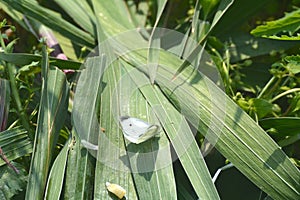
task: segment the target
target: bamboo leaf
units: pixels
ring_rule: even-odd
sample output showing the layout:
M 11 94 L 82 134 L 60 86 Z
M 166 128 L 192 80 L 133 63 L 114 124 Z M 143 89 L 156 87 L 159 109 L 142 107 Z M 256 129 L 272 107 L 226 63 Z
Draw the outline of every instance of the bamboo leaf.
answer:
M 28 65 L 33 62 L 36 62 L 41 61 L 42 57 L 40 55 L 36 55 L 23 53 L 0 53 L 0 59 L 18 65 Z M 61 69 L 79 69 L 82 63 L 81 63 L 74 61 L 68 60 L 64 60 L 56 58 L 50 57 L 51 64 L 54 65 L 55 65 Z
M 71 140 L 70 136 L 65 145 L 56 158 L 53 164 L 47 181 L 47 185 L 45 195 L 45 199 L 53 200 L 54 199 L 60 199 L 60 196 L 62 191 L 64 179 L 65 172 L 67 161 L 68 152 L 70 147 Z
M 101 31 L 105 32 L 106 35 L 109 36 L 113 35 L 130 30 L 135 28 L 134 22 L 132 20 L 130 14 L 124 1 L 115 0 L 107 1 L 101 1 L 93 0 L 93 6 L 95 11 L 95 15 L 97 19 L 101 25 L 102 29 Z M 99 41 L 100 41 L 104 40 L 101 37 Z M 99 28 L 97 27 L 97 28 L 99 32 Z
M 84 200 L 93 198 L 93 190 L 94 180 L 95 160 L 85 147 L 82 146 L 80 140 L 77 133 L 73 129 L 72 134 L 72 143 L 69 150 L 68 155 L 67 167 L 66 174 L 64 192 L 64 199 L 80 199 Z
M 85 30 L 93 35 L 94 35 L 95 18 L 94 13 L 87 1 L 77 0 L 55 0 L 55 2 L 67 12 L 77 24 L 78 24 Z
M 152 108 L 154 113 L 161 121 L 163 128 L 168 136 L 177 155 L 195 190 L 197 194 L 200 199 L 219 199 L 218 194 L 212 182 L 210 174 L 206 166 L 200 150 L 195 139 L 193 134 L 186 120 L 174 107 L 165 97 L 158 87 L 154 86 L 152 87 L 147 77 L 140 72 L 136 70 L 132 70 L 132 68 L 127 64 L 128 73 L 136 84 L 143 87 L 139 88 Z M 126 85 L 128 88 L 128 83 Z
M 9 81 L 4 79 L 0 78 L 0 132 L 6 129 L 7 117 L 8 119 L 9 105 L 10 101 L 9 100 L 10 96 L 10 92 Z
M 188 67 L 191 63 L 195 64 L 193 66 L 197 67 L 200 65 L 200 61 L 203 53 L 206 42 L 205 40 L 206 38 L 216 25 L 221 18 L 233 3 L 233 0 L 222 0 L 215 15 L 211 25 L 208 30 L 200 40 L 199 38 L 198 44 L 191 51 L 187 57 L 174 74 L 172 78 L 173 80 L 187 67 Z M 195 35 L 199 37 L 201 32 L 203 32 L 203 30 L 198 30 L 198 26 L 195 25 L 202 23 L 204 23 L 199 20 L 201 19 L 195 18 L 196 14 L 193 18 L 194 22 L 191 24 L 195 27 L 192 27 L 192 32 L 197 30 L 198 35 Z M 205 25 L 202 25 L 203 29 L 205 28 Z M 200 9 L 202 7 L 198 6 L 197 8 Z M 194 62 L 196 62 L 196 64 L 192 63 Z M 195 12 L 199 12 L 199 10 L 198 11 Z
M 125 139 L 127 153 L 130 165 L 130 170 L 133 176 L 136 189 L 140 199 L 177 199 L 175 180 L 172 167 L 171 148 L 170 144 L 163 129 L 161 129 L 160 138 L 156 137 L 137 145 L 130 143 Z M 138 84 L 132 79 L 135 77 L 130 77 L 128 72 L 122 74 L 122 78 L 118 81 L 117 90 L 121 101 L 117 104 L 120 106 L 120 116 L 129 115 L 147 121 L 152 124 L 159 124 L 159 116 L 154 112 L 155 108 L 155 105 L 151 104 L 141 91 Z M 143 83 L 146 84 L 144 89 L 147 90 L 147 85 L 151 83 L 148 81 Z M 120 65 L 120 69 L 125 66 Z
M 148 57 L 148 61 L 147 63 L 149 71 L 150 79 L 151 83 L 153 84 L 155 80 L 156 73 L 159 61 L 159 54 L 161 33 L 161 29 L 157 29 L 158 24 L 161 19 L 162 14 L 167 2 L 167 0 L 158 0 L 157 3 L 157 14 L 155 23 L 152 29 L 152 31 L 149 40 Z
M 187 68 L 182 73 L 176 80 L 170 81 L 175 71 L 182 61 L 180 58 L 173 55 L 168 52 L 161 51 L 160 58 L 160 66 L 158 69 L 156 82 L 171 102 L 182 112 L 189 122 L 203 134 L 206 135 L 207 139 L 245 175 L 253 182 L 272 197 L 282 199 L 292 199 L 299 197 L 299 172 L 280 148 L 265 132 L 222 91 L 204 75 L 198 72 L 191 66 Z M 130 50 L 132 49 L 131 54 L 126 51 L 118 46 L 112 46 L 117 54 L 139 70 L 148 75 L 148 70 L 144 67 L 147 62 L 147 54 L 144 50 L 134 51 L 135 44 L 143 44 L 143 42 L 139 42 L 138 37 L 130 38 L 126 33 L 126 39 L 122 39 L 122 35 L 115 37 L 113 45 L 119 42 Z M 130 46 L 132 40 L 136 41 Z M 126 41 L 127 45 L 123 44 Z
M 66 78 L 63 72 L 53 67 L 49 67 L 48 58 L 45 47 L 43 49 L 42 71 L 43 81 L 41 95 L 40 106 L 38 116 L 38 123 L 35 136 L 34 147 L 29 177 L 26 194 L 26 199 L 33 199 L 37 198 L 39 199 L 43 198 L 48 175 L 51 165 L 52 154 L 61 128 L 63 124 L 67 110 L 68 86 L 66 82 Z M 39 179 L 35 178 L 39 176 Z
M 9 161 L 19 158 L 23 156 L 32 152 L 32 144 L 28 136 L 27 131 L 19 127 L 17 127 L 10 130 L 5 130 L 7 131 L 0 132 L 0 146 L 2 149 L 4 154 Z M 0 166 L 4 165 L 5 163 L 1 158 L 0 161 Z
M 112 138 L 116 139 L 115 137 L 119 135 L 119 129 L 117 129 L 113 119 L 109 112 L 100 112 L 100 121 L 97 120 L 97 116 L 98 108 L 103 109 L 110 109 L 110 106 L 105 106 L 100 102 L 105 102 L 109 103 L 111 96 L 102 94 L 110 91 L 109 90 L 103 91 L 103 87 L 107 88 L 112 87 L 106 81 L 102 82 L 102 74 L 105 67 L 106 61 L 105 57 L 95 57 L 88 60 L 78 82 L 77 90 L 75 94 L 73 111 L 72 115 L 74 126 L 79 134 L 81 140 L 83 139 L 95 145 L 99 146 L 98 156 L 94 151 L 90 150 L 91 155 L 97 157 L 94 192 L 94 199 L 116 198 L 111 194 L 107 192 L 105 183 L 108 182 L 120 185 L 127 191 L 127 197 L 135 199 L 136 196 L 131 176 L 128 172 L 128 167 L 123 164 L 119 159 L 120 153 L 124 152 L 124 143 L 117 138 L 117 147 L 121 152 L 111 151 L 112 146 L 111 145 Z M 100 127 L 104 128 L 106 133 L 108 133 L 107 138 L 101 130 Z M 114 166 L 115 159 L 119 160 L 118 166 Z M 117 76 L 118 72 L 112 74 L 112 76 Z M 97 98 L 101 93 L 101 99 Z M 99 144 L 97 142 L 99 136 Z M 112 163 L 110 165 L 106 163 Z
M 39 5 L 36 1 L 30 0 L 2 0 L 6 3 L 7 7 L 13 8 L 14 9 L 24 14 L 24 15 L 34 19 L 58 32 L 67 37 L 71 39 L 79 44 L 84 45 L 91 47 L 93 47 L 94 43 L 94 41 L 93 37 L 89 34 L 81 30 L 72 24 L 63 19 L 62 18 L 59 14 L 49 9 L 43 7 Z
M 185 111 L 184 114 L 192 125 L 199 128 L 197 129 L 208 138 L 211 143 L 215 144 L 215 147 L 227 158 L 245 175 L 269 195 L 273 198 L 278 199 L 298 199 L 300 192 L 300 186 L 299 181 L 300 173 L 280 148 L 262 129 L 211 81 L 201 74 L 196 72 L 190 68 L 183 73 L 180 80 L 172 82 L 169 81 L 172 76 L 172 69 L 176 70 L 175 58 L 165 57 L 161 55 L 162 66 L 169 66 L 167 67 L 162 67 L 158 73 L 157 82 L 164 91 L 166 96 L 176 105 L 181 101 L 180 109 Z M 142 70 L 141 64 L 137 64 L 138 68 Z M 185 101 L 188 97 L 189 101 Z

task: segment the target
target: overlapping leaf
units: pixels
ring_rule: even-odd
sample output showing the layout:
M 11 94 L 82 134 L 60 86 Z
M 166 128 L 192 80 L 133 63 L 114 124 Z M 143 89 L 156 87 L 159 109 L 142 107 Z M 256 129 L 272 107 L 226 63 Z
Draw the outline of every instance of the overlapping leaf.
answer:
M 42 87 L 38 121 L 35 137 L 33 153 L 26 194 L 27 199 L 39 198 L 40 199 L 44 197 L 44 193 L 47 181 L 48 173 L 50 169 L 53 152 L 59 135 L 59 131 L 63 125 L 67 110 L 68 94 L 69 89 L 66 80 L 65 74 L 61 71 L 54 67 L 49 67 L 49 62 L 45 47 L 44 46 L 43 52 L 42 69 L 43 83 Z

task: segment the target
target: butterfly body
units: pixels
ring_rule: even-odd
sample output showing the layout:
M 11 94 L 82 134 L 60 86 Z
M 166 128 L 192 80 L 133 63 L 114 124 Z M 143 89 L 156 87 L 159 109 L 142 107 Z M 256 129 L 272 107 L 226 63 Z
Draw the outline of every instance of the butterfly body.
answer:
M 157 125 L 152 125 L 140 119 L 127 116 L 123 116 L 121 117 L 120 118 L 120 123 L 122 127 L 123 133 L 126 139 L 127 139 L 131 142 L 137 144 L 139 144 L 157 135 L 159 131 L 160 127 Z

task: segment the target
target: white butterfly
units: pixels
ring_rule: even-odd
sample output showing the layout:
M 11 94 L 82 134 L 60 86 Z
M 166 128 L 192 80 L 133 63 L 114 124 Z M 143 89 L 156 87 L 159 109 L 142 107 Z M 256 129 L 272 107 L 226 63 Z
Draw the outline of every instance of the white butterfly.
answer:
M 82 145 L 86 148 L 88 149 L 95 150 L 97 151 L 98 149 L 98 145 L 95 145 L 85 140 L 81 140 Z
M 157 135 L 159 135 L 158 134 L 160 127 L 159 125 L 152 125 L 142 120 L 135 118 L 127 116 L 121 116 L 120 119 L 120 123 L 122 127 L 123 131 L 123 134 L 127 140 L 128 139 L 131 142 L 137 144 L 141 143 Z

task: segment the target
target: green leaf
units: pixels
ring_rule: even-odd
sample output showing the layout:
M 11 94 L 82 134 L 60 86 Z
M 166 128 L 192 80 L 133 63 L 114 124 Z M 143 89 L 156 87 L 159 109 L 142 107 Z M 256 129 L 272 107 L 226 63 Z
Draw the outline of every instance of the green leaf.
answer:
M 94 13 L 87 1 L 77 0 L 55 0 L 56 3 L 65 11 L 70 15 L 75 22 L 92 35 L 94 35 L 95 17 Z
M 290 72 L 294 74 L 298 74 L 300 71 L 300 56 L 298 55 L 294 56 L 287 56 L 283 59 L 288 62 L 287 67 Z
M 143 155 L 152 154 L 148 151 L 157 149 L 157 144 L 162 145 L 166 142 L 166 138 L 147 142 L 140 145 L 128 144 L 124 146 L 123 136 L 118 125 L 118 117 L 127 113 L 118 114 L 116 113 L 113 95 L 118 86 L 116 84 L 119 80 L 121 71 L 117 65 L 106 70 L 103 79 L 105 83 L 105 87 L 102 92 L 99 81 L 101 78 L 101 70 L 99 67 L 99 63 L 105 64 L 104 60 L 96 58 L 88 61 L 85 69 L 82 73 L 79 81 L 75 97 L 73 119 L 75 127 L 81 134 L 81 138 L 89 141 L 95 144 L 95 141 L 92 136 L 96 133 L 99 135 L 99 143 L 98 158 L 95 180 L 95 199 L 101 199 L 110 197 L 114 199 L 114 196 L 107 192 L 105 185 L 106 182 L 117 184 L 126 189 L 127 192 L 126 197 L 136 199 L 136 189 L 140 198 L 161 199 L 171 199 L 176 198 L 175 181 L 173 177 L 173 171 L 171 166 L 166 166 L 162 169 L 154 170 L 152 156 L 148 160 L 144 160 Z M 142 95 L 138 93 L 132 97 L 134 102 L 141 106 L 137 107 L 124 104 L 129 110 L 131 115 L 143 115 L 147 108 L 147 104 Z M 100 127 L 105 128 L 105 133 L 100 132 L 97 120 L 95 122 L 96 113 L 95 113 L 97 93 L 101 92 L 100 115 Z M 90 89 L 90 93 L 89 98 L 86 98 L 87 91 L 86 88 Z M 79 121 L 85 118 L 91 119 L 84 122 Z M 169 154 L 168 160 L 171 160 L 170 155 L 170 150 L 166 149 Z M 133 181 L 129 170 L 132 169 L 133 177 Z M 164 154 L 163 159 L 167 159 L 168 154 Z M 136 102 L 138 98 L 140 103 Z
M 45 198 L 50 200 L 53 199 L 60 199 L 60 195 L 62 191 L 64 179 L 65 171 L 67 162 L 69 147 L 70 149 L 70 144 L 72 141 L 70 136 L 68 140 L 59 154 L 56 158 L 52 166 L 47 182 L 46 190 L 45 194 Z
M 278 118 L 267 118 L 260 120 L 260 125 L 266 130 L 272 128 L 276 130 L 276 135 L 281 136 L 291 136 L 296 135 L 300 133 L 299 127 L 300 122 L 300 118 L 294 117 L 282 117 Z
M 93 37 L 89 34 L 78 28 L 72 24 L 65 20 L 57 13 L 49 9 L 43 7 L 39 5 L 36 1 L 30 0 L 3 0 L 6 4 L 6 6 L 16 10 L 20 12 L 24 15 L 34 19 L 56 31 L 67 37 L 71 39 L 75 42 L 81 45 L 85 45 L 91 47 L 93 47 L 94 43 L 94 41 Z
M 295 33 L 300 27 L 300 10 L 298 9 L 294 11 L 286 14 L 284 17 L 274 21 L 267 22 L 266 25 L 261 25 L 252 30 L 251 33 L 252 34 L 257 37 L 261 37 L 262 36 L 266 37 L 278 34 L 278 33 L 287 32 Z
M 174 73 L 182 61 L 179 57 L 161 50 L 159 67 L 156 78 L 156 83 L 164 92 L 169 101 L 176 106 L 176 108 L 182 112 L 189 122 L 203 134 L 207 136 L 209 141 L 227 158 L 245 175 L 253 182 L 272 197 L 279 199 L 294 199 L 298 197 L 300 188 L 298 180 L 300 173 L 276 143 L 244 112 L 222 91 L 206 77 L 199 73 L 192 67 L 187 67 L 176 80 L 171 81 Z M 139 38 L 129 34 L 124 34 L 126 39 L 122 38 L 122 35 L 113 38 L 113 43 L 111 43 L 115 53 L 148 76 L 148 71 L 145 67 L 147 62 L 147 52 L 141 50 L 137 51 L 133 48 L 144 43 Z M 119 135 L 116 135 L 114 141 L 118 141 Z M 123 51 L 123 46 L 125 46 L 127 51 Z M 108 118 L 109 122 L 115 118 Z M 131 49 L 131 55 L 127 52 Z
M 127 3 L 128 7 L 131 17 L 131 18 L 135 25 L 135 27 L 141 27 L 145 26 L 147 18 L 147 16 L 149 12 L 149 6 L 148 2 L 144 2 L 140 1 L 141 2 L 136 2 L 133 0 L 128 0 Z
M 202 40 L 199 40 L 197 45 L 190 51 L 187 57 L 184 61 L 176 71 L 172 79 L 174 79 L 186 68 L 193 62 L 193 66 L 197 67 L 201 64 L 200 63 L 206 42 L 205 41 L 206 38 L 214 28 L 221 18 L 233 3 L 233 0 L 222 0 L 219 5 L 212 22 L 208 30 L 201 39 Z M 204 23 L 194 16 L 193 19 L 193 24 L 197 24 Z M 202 32 L 204 30 L 198 30 L 198 32 Z M 198 27 L 194 25 L 194 27 L 192 28 Z M 205 25 L 202 26 L 205 28 Z M 196 30 L 192 30 L 192 32 L 194 31 Z M 197 8 L 200 9 L 200 7 Z
M 63 124 L 67 112 L 67 108 L 69 88 L 66 79 L 65 74 L 61 71 L 54 67 L 49 67 L 49 62 L 45 47 L 44 45 L 43 49 L 42 72 L 43 81 L 41 93 L 40 107 L 39 109 L 37 127 L 35 135 L 34 147 L 31 164 L 26 194 L 26 199 L 40 199 L 44 197 L 44 193 L 47 181 L 48 174 L 51 167 L 52 156 L 60 130 Z M 35 178 L 39 176 L 39 180 Z
M 124 1 L 115 0 L 107 1 L 99 1 L 93 0 L 93 5 L 95 12 L 96 19 L 98 20 L 101 25 L 102 30 L 101 31 L 105 32 L 106 35 L 109 36 L 124 32 L 131 30 L 135 28 L 135 24 L 134 23 L 131 19 L 130 14 Z M 103 41 L 104 38 L 98 38 L 98 41 Z
M 0 199 L 3 200 L 8 200 L 13 199 L 13 197 L 23 191 L 26 186 L 27 178 L 25 169 L 23 169 L 23 166 L 17 163 L 12 162 L 11 164 L 15 166 L 19 170 L 19 174 L 18 174 L 10 168 L 8 166 L 4 166 L 0 167 Z
M 20 127 L 17 127 L 12 129 L 1 132 L 0 133 L 0 146 L 2 149 L 4 154 L 9 161 L 19 158 L 23 156 L 32 152 L 32 144 L 29 138 L 26 130 L 25 130 Z M 0 166 L 4 165 L 5 163 L 1 158 L 0 161 Z
M 163 128 L 168 136 L 177 155 L 197 194 L 200 199 L 219 199 L 217 192 L 212 182 L 211 177 L 206 166 L 197 143 L 191 130 L 187 122 L 183 116 L 178 112 L 159 89 L 158 87 L 152 86 L 146 76 L 140 72 L 136 70 L 132 70 L 128 64 L 126 67 L 129 75 L 136 85 L 143 85 L 138 89 L 141 91 L 145 98 L 152 108 L 151 109 L 160 120 Z M 124 85 L 128 86 L 129 85 L 123 83 L 120 85 Z
M 199 128 L 200 133 L 206 133 L 211 129 L 213 136 L 218 138 L 215 147 L 227 158 L 245 175 L 252 181 L 270 195 L 271 197 L 281 199 L 294 199 L 299 197 L 300 191 L 300 186 L 298 181 L 300 176 L 299 170 L 292 164 L 284 153 L 272 139 L 245 113 L 228 97 L 204 76 L 199 74 L 192 73 L 192 69 L 188 70 L 181 81 L 176 83 L 181 86 L 175 90 L 174 84 L 166 81 L 172 77 L 170 70 L 166 68 L 158 73 L 161 75 L 157 80 L 159 84 L 170 88 L 174 88 L 172 93 L 165 93 L 175 104 L 174 97 L 182 101 L 181 109 L 186 110 L 185 115 L 191 124 Z M 171 60 L 167 59 L 168 66 L 170 66 Z M 225 109 L 221 106 L 225 104 Z M 186 100 L 188 95 L 189 101 Z
M 9 109 L 9 105 L 10 101 L 9 102 L 10 94 L 10 90 L 9 81 L 4 79 L 0 78 L 0 132 L 4 130 L 5 130 L 8 116 Z
M 187 68 L 176 80 L 170 82 L 173 72 L 177 67 L 180 59 L 162 54 L 160 56 L 161 66 L 158 71 L 157 83 L 171 102 L 176 105 L 180 102 L 180 110 L 185 110 L 184 114 L 188 121 L 202 133 L 206 135 L 211 143 L 215 144 L 215 147 L 227 158 L 245 175 L 253 182 L 273 198 L 278 199 L 294 199 L 299 197 L 300 190 L 299 179 L 300 173 L 284 153 L 274 141 L 244 112 L 214 84 L 206 77 L 198 73 L 191 67 Z M 145 54 L 134 54 L 134 66 L 146 74 L 148 74 L 142 63 L 145 63 Z
M 157 29 L 157 27 L 160 21 L 161 21 L 161 17 L 162 15 L 167 2 L 167 0 L 159 0 L 155 3 L 157 3 L 157 14 L 155 23 L 152 29 L 152 31 L 149 39 L 148 58 L 148 63 L 147 63 L 149 71 L 150 79 L 150 80 L 152 84 L 154 83 L 158 65 L 159 57 L 160 42 L 161 34 L 162 34 L 160 29 Z
M 29 65 L 33 62 L 36 62 L 41 61 L 42 57 L 40 55 L 36 55 L 23 53 L 0 53 L 0 59 L 18 65 Z M 50 57 L 50 61 L 52 65 L 55 65 L 61 69 L 79 69 L 82 64 L 78 62 L 69 60 L 64 60 L 56 58 Z
M 106 198 L 111 199 L 116 199 L 116 197 L 107 191 L 105 183 L 108 182 L 120 185 L 127 191 L 127 198 L 132 199 L 136 199 L 136 194 L 132 177 L 128 171 L 128 167 L 120 160 L 124 155 L 126 160 L 124 141 L 120 140 L 120 129 L 117 128 L 114 117 L 108 111 L 113 108 L 108 104 L 113 101 L 110 93 L 110 89 L 113 89 L 113 85 L 110 81 L 114 83 L 114 79 L 106 79 L 102 81 L 102 75 L 106 62 L 105 56 L 100 57 L 89 58 L 85 64 L 85 68 L 82 72 L 78 83 L 74 99 L 74 103 L 72 116 L 75 129 L 79 134 L 79 141 L 83 139 L 99 147 L 98 154 L 92 150 L 90 150 L 90 156 L 92 155 L 97 158 L 94 188 L 94 199 L 102 199 Z M 116 72 L 107 73 L 107 76 L 115 77 L 119 77 L 119 71 L 114 71 Z M 106 130 L 104 134 L 101 130 L 100 127 Z M 97 118 L 99 112 L 100 116 L 100 122 Z M 106 91 L 102 91 L 104 86 Z M 99 136 L 99 143 L 97 143 L 98 139 Z M 97 97 L 101 94 L 101 97 Z
M 262 118 L 268 114 L 274 112 L 276 108 L 277 107 L 268 101 L 263 99 L 253 98 L 252 98 L 248 101 L 250 113 L 255 112 L 258 116 L 258 118 Z
M 273 36 L 261 36 L 263 37 L 271 39 L 273 39 L 287 41 L 299 41 L 300 39 L 300 34 L 297 34 L 297 36 L 279 35 L 281 36 L 271 35 Z
M 63 194 L 64 199 L 83 199 L 81 200 L 88 199 L 92 199 L 93 197 L 94 176 L 95 164 L 95 160 L 92 156 L 87 150 L 87 149 L 82 146 L 79 138 L 76 132 L 73 129 L 72 134 L 73 138 L 70 147 L 68 155 L 67 167 L 66 174 L 64 192 L 64 196 Z
M 123 91 L 122 95 L 132 93 L 129 91 L 136 91 L 135 89 L 131 90 L 131 86 L 135 86 L 134 81 L 117 83 L 123 80 L 125 75 L 122 69 L 123 67 L 116 64 L 106 69 L 104 60 L 96 57 L 88 59 L 85 69 L 81 74 L 80 80 L 78 81 L 74 104 L 73 120 L 77 130 L 82 138 L 97 146 L 94 134 L 99 135 L 98 151 L 96 175 L 95 194 L 95 199 L 107 198 L 108 194 L 105 187 L 105 182 L 109 182 L 118 184 L 126 189 L 128 198 L 136 198 L 136 194 L 135 190 L 137 190 L 139 197 L 149 197 L 149 191 L 151 191 L 153 199 L 157 199 L 161 196 L 174 197 L 175 193 L 175 185 L 170 183 L 166 184 L 165 181 L 171 181 L 171 178 L 165 179 L 160 178 L 165 176 L 172 177 L 173 173 L 171 169 L 158 170 L 141 175 L 139 175 L 144 173 L 133 174 L 133 182 L 128 176 L 129 169 L 143 170 L 140 168 L 136 168 L 140 155 L 145 149 L 154 148 L 151 144 L 130 145 L 126 145 L 126 149 L 122 140 L 123 136 L 118 126 L 118 116 L 132 114 L 137 117 L 142 118 L 152 116 L 143 114 L 145 109 L 143 105 L 147 105 L 141 96 L 136 94 L 132 96 L 133 101 L 131 104 L 128 97 L 120 95 L 120 101 L 115 97 L 115 92 Z M 201 157 L 201 153 L 191 133 L 189 137 L 181 136 L 186 139 L 181 144 L 180 139 L 175 140 L 174 133 L 174 127 L 166 127 L 176 123 L 175 119 L 164 124 L 166 128 L 171 135 L 181 160 L 185 167 L 200 197 L 205 196 L 217 196 L 210 176 Z M 100 103 L 100 124 L 98 127 L 95 118 L 97 115 L 95 110 Z M 185 148 L 185 144 L 189 142 L 192 137 L 193 143 L 186 154 L 184 152 Z M 175 117 L 175 113 L 179 116 L 176 110 L 171 106 L 173 111 L 170 115 L 169 119 Z M 137 152 L 133 154 L 129 152 L 129 157 L 127 161 L 126 150 Z M 105 68 L 103 83 L 101 83 L 101 76 Z M 167 184 L 169 186 L 164 193 L 162 190 Z M 97 94 L 101 92 L 101 97 L 98 102 Z M 101 132 L 99 127 L 105 129 L 105 133 Z M 146 97 L 147 102 L 151 102 L 151 98 Z M 190 130 L 186 122 L 185 129 Z M 160 94 L 161 102 L 164 94 Z M 137 37 L 132 37 L 137 43 Z M 137 160 L 133 157 L 137 153 Z M 125 34 L 127 38 L 132 35 Z M 103 53 L 104 49 L 99 49 Z M 151 108 L 155 106 L 150 104 Z M 153 177 L 159 177 L 157 180 Z M 134 181 L 136 189 L 133 186 Z M 103 84 L 103 92 L 101 89 Z M 182 120 L 181 116 L 178 120 Z M 109 63 L 112 61 L 105 61 Z M 155 164 L 159 163 L 158 160 Z M 133 111 L 138 110 L 139 112 Z
M 172 165 L 171 148 L 170 144 L 163 129 L 159 136 L 137 145 L 126 141 L 126 148 L 130 166 L 130 171 L 132 174 L 138 195 L 139 199 L 177 199 L 177 196 L 175 182 Z M 117 103 L 120 104 L 121 116 L 127 115 L 139 118 L 143 120 L 152 122 L 152 124 L 157 124 L 161 116 L 156 115 L 154 106 L 150 100 L 143 91 L 149 91 L 150 83 L 146 78 L 148 86 L 143 87 L 143 89 L 139 88 L 135 88 L 138 82 L 134 81 L 127 72 L 123 73 L 121 79 L 117 82 L 121 82 L 117 86 L 121 102 Z M 124 63 L 118 66 L 122 68 Z M 125 64 L 126 72 L 128 69 Z M 139 75 L 143 77 L 143 73 Z M 134 88 L 134 91 L 129 91 Z

